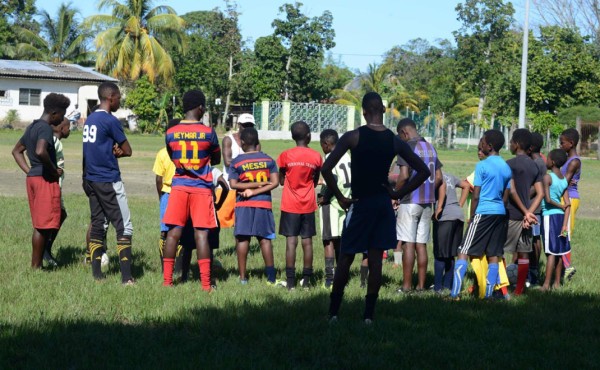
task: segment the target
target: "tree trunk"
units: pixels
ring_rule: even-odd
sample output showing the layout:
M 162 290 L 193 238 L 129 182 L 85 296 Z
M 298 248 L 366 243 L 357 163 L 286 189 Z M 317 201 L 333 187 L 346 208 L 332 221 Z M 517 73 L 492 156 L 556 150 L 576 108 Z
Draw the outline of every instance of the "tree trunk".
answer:
M 231 84 L 233 72 L 233 55 L 230 55 L 229 60 L 229 65 L 228 86 L 228 90 L 226 98 L 226 103 L 224 112 L 223 121 L 224 122 L 226 121 L 228 116 L 230 107 L 231 93 L 232 89 Z

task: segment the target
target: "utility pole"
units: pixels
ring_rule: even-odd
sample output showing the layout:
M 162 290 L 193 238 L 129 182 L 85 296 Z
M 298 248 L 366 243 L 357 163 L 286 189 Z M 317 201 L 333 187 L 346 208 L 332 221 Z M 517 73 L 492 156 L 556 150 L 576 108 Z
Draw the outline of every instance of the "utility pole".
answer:
M 526 99 L 527 79 L 528 50 L 529 16 L 529 0 L 525 0 L 525 19 L 523 33 L 523 46 L 522 55 L 521 78 L 520 100 L 519 111 L 519 115 L 518 128 L 525 128 Z

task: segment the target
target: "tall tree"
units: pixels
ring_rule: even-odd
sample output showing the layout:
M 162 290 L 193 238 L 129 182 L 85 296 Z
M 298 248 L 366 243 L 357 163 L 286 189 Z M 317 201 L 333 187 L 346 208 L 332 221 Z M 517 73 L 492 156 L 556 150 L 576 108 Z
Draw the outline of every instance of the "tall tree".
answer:
M 0 57 L 11 59 L 29 59 L 33 58 L 30 52 L 30 46 L 27 42 L 27 40 L 23 41 L 17 31 L 20 30 L 29 30 L 34 33 L 39 33 L 40 29 L 40 25 L 35 19 L 36 11 L 35 0 L 2 0 L 0 3 Z
M 534 8 L 538 16 L 545 25 L 556 25 L 567 28 L 578 29 L 586 35 L 597 39 L 600 26 L 600 1 L 596 0 L 533 0 Z
M 302 3 L 298 2 L 294 4 L 284 4 L 279 8 L 280 12 L 285 15 L 285 19 L 275 19 L 272 23 L 274 34 L 285 47 L 286 55 L 284 89 L 284 99 L 293 99 L 299 101 L 319 100 L 321 96 L 316 96 L 319 90 L 316 86 L 324 59 L 324 52 L 334 47 L 335 32 L 332 26 L 333 18 L 331 12 L 325 11 L 321 16 L 310 18 L 301 12 Z
M 79 13 L 70 3 L 62 3 L 59 8 L 54 18 L 47 12 L 43 9 L 39 14 L 41 31 L 38 33 L 23 27 L 15 27 L 18 36 L 22 43 L 21 52 L 39 60 L 47 60 L 55 62 L 69 62 L 83 64 L 90 64 L 94 54 L 87 49 L 87 42 L 89 38 L 89 33 L 83 30 L 77 17 Z
M 454 33 L 458 52 L 457 57 L 461 70 L 465 72 L 465 77 L 476 90 L 479 96 L 479 101 L 477 115 L 477 123 L 483 124 L 483 114 L 490 87 L 502 73 L 504 52 L 506 48 L 506 42 L 513 19 L 514 9 L 511 3 L 505 3 L 501 0 L 466 0 L 465 2 L 457 5 L 458 20 L 462 23 L 462 28 Z
M 175 10 L 169 6 L 157 6 L 152 8 L 152 0 L 100 0 L 98 10 L 111 9 L 111 15 L 102 14 L 91 16 L 85 20 L 88 25 L 98 31 L 95 41 L 97 52 L 96 69 L 125 81 L 134 81 L 142 75 L 147 75 L 151 82 L 159 80 L 171 85 L 175 67 L 167 49 L 183 50 L 184 44 L 184 20 L 176 14 Z

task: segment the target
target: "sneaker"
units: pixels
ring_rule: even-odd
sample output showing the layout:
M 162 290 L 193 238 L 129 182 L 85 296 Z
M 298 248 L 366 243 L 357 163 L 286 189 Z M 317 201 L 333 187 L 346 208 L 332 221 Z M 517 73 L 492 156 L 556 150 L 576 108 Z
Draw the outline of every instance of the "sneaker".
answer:
M 329 325 L 330 324 L 334 324 L 337 323 L 338 319 L 337 315 L 333 315 L 335 316 L 330 316 L 328 320 Z
M 371 325 L 373 322 L 373 320 L 369 318 L 365 318 L 367 319 L 364 319 L 364 324 L 367 325 Z
M 412 294 L 412 290 L 409 289 L 405 290 L 405 289 L 401 287 L 402 288 L 400 288 L 395 292 L 401 295 L 408 295 Z
M 136 283 L 135 279 L 131 278 L 133 279 L 126 280 L 128 281 L 122 283 L 123 286 L 134 286 Z
M 246 279 L 240 279 L 241 286 L 242 285 L 246 285 L 248 284 L 248 280 Z
M 89 252 L 86 251 L 84 255 L 83 264 L 86 265 L 90 265 L 91 263 L 91 257 L 89 253 Z
M 324 290 L 330 291 L 332 290 L 333 282 L 331 281 L 325 281 L 322 286 Z
M 52 255 L 52 254 L 47 251 L 44 251 L 43 260 L 46 261 L 49 267 L 57 267 L 58 265 L 57 261 L 56 261 Z
M 108 266 L 109 262 L 109 258 L 107 254 L 105 253 L 103 253 L 101 257 L 101 268 L 106 268 Z
M 502 294 L 502 292 L 501 290 L 497 290 L 492 293 L 491 299 L 496 300 L 503 300 L 507 301 L 511 299 L 511 298 L 510 294 L 507 293 L 506 295 Z
M 367 287 L 366 281 L 361 281 L 360 286 L 361 289 L 363 289 Z
M 310 288 L 310 284 L 308 279 L 303 279 L 305 278 L 301 279 L 299 283 L 302 288 L 304 289 L 308 289 Z
M 275 282 L 273 282 L 267 281 L 266 284 L 267 286 L 274 287 L 286 287 L 287 285 L 288 284 L 284 281 L 280 280 L 275 280 Z
M 570 281 L 572 279 L 576 272 L 576 270 L 574 266 L 571 266 L 565 269 L 565 275 L 564 275 L 566 279 Z

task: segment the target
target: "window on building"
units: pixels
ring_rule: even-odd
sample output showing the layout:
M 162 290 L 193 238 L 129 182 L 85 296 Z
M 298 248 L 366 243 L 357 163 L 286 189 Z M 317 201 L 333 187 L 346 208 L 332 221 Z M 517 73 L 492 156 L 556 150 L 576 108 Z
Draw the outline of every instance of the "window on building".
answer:
M 26 105 L 39 106 L 40 104 L 41 89 L 19 89 L 19 105 Z

